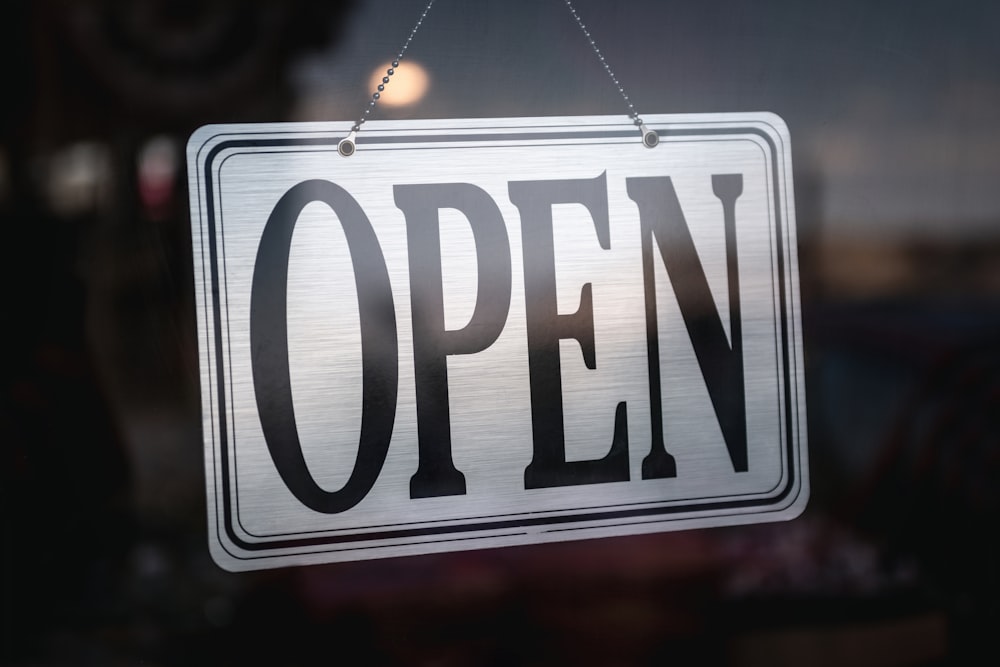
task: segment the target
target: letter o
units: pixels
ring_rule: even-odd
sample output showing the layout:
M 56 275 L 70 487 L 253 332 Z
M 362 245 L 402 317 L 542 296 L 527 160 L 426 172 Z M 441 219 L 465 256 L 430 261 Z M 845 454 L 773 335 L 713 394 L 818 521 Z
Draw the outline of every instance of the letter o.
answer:
M 259 244 L 252 278 L 250 333 L 253 378 L 259 417 L 269 453 L 282 480 L 298 500 L 314 511 L 330 514 L 342 512 L 358 504 L 372 488 L 384 464 L 394 425 L 398 386 L 398 345 L 393 297 L 385 260 L 371 223 L 356 200 L 344 188 L 325 180 L 310 180 L 297 184 L 281 197 L 268 219 Z M 316 201 L 325 203 L 335 212 L 343 228 L 351 256 L 359 306 L 362 356 L 362 414 L 357 459 L 348 481 L 338 491 L 326 491 L 317 484 L 306 465 L 298 435 L 292 399 L 288 355 L 287 306 L 288 262 L 294 228 L 304 206 Z

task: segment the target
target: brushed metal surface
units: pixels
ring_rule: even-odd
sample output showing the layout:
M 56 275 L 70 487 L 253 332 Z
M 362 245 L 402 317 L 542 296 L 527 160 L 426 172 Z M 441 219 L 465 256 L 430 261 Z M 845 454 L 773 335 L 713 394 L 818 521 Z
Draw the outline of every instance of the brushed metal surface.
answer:
M 205 126 L 191 136 L 188 155 L 203 410 L 210 549 L 217 564 L 231 571 L 786 519 L 799 515 L 809 497 L 796 238 L 789 139 L 785 123 L 771 113 L 645 116 L 646 124 L 660 135 L 659 147 L 648 149 L 624 116 L 368 122 L 351 158 L 336 151 L 351 123 L 231 125 Z M 379 241 L 391 285 L 398 341 L 398 392 L 392 436 L 383 468 L 368 495 L 347 511 L 331 514 L 314 511 L 298 500 L 281 479 L 263 436 L 252 369 L 250 307 L 255 262 L 265 224 L 279 199 L 298 184 L 313 178 L 339 184 L 361 205 Z M 447 357 L 452 459 L 467 481 L 465 495 L 410 498 L 410 480 L 417 468 L 418 443 L 406 220 L 393 195 L 394 185 L 470 183 L 485 191 L 500 210 L 511 246 L 511 299 L 505 326 L 494 343 L 478 353 Z M 361 329 L 353 268 L 344 230 L 332 208 L 316 201 L 304 207 L 294 229 L 288 260 L 287 305 L 288 366 L 297 431 L 309 472 L 324 491 L 340 490 L 354 469 L 362 410 Z M 722 206 L 712 190 L 712 175 L 741 174 L 744 189 L 735 204 L 749 469 L 736 473 L 664 264 L 654 251 L 664 439 L 676 462 L 676 478 L 642 479 L 641 465 L 652 440 L 641 239 L 637 205 L 626 192 L 626 178 L 670 176 L 727 336 L 732 336 Z M 559 341 L 567 460 L 597 459 L 609 452 L 617 403 L 627 403 L 630 481 L 526 489 L 524 473 L 533 449 L 521 217 L 509 194 L 510 181 L 591 179 L 605 174 L 610 222 L 610 248 L 601 247 L 590 212 L 578 203 L 552 206 L 557 312 L 575 312 L 584 283 L 592 284 L 596 367 L 588 369 L 576 340 Z M 440 210 L 441 264 L 446 329 L 459 329 L 469 322 L 476 307 L 478 270 L 473 230 L 462 211 Z

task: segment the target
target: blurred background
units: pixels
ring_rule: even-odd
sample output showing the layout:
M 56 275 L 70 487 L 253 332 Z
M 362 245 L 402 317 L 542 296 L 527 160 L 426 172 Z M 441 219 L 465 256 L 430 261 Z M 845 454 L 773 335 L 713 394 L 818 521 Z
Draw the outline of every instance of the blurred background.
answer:
M 202 123 L 356 119 L 423 7 L 423 0 L 202 0 L 38 0 L 6 3 L 0 13 L 0 213 L 4 339 L 0 409 L 4 506 L 2 656 L 10 665 L 308 664 L 348 657 L 363 664 L 476 665 L 489 664 L 961 664 L 992 650 L 1000 595 L 1000 127 L 1000 5 L 987 0 L 882 2 L 576 0 L 575 5 L 641 113 L 773 111 L 791 128 L 801 273 L 812 499 L 802 518 L 785 523 L 236 574 L 215 567 L 207 551 L 199 385 L 184 144 Z M 622 102 L 561 0 L 436 0 L 374 119 L 623 114 Z

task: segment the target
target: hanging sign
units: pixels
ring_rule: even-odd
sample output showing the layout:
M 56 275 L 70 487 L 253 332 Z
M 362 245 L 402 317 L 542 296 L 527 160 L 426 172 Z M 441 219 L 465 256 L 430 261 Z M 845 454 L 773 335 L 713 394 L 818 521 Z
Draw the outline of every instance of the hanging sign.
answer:
M 349 157 L 337 151 L 350 123 L 206 126 L 193 133 L 188 148 L 210 543 L 215 562 L 231 571 L 789 519 L 802 511 L 808 495 L 805 407 L 790 143 L 784 122 L 772 114 L 645 116 L 658 146 L 621 117 L 584 117 L 372 122 L 365 125 Z

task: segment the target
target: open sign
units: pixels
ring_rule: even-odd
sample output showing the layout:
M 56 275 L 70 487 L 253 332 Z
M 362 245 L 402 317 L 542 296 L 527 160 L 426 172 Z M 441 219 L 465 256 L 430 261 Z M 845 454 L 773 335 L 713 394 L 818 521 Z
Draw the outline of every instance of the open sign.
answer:
M 646 117 L 661 143 L 648 149 L 631 126 L 614 117 L 383 122 L 366 124 L 352 157 L 336 152 L 347 123 L 206 126 L 193 135 L 188 145 L 211 549 L 221 567 L 237 570 L 783 519 L 799 514 L 808 495 L 795 229 L 788 133 L 781 120 L 770 114 Z

